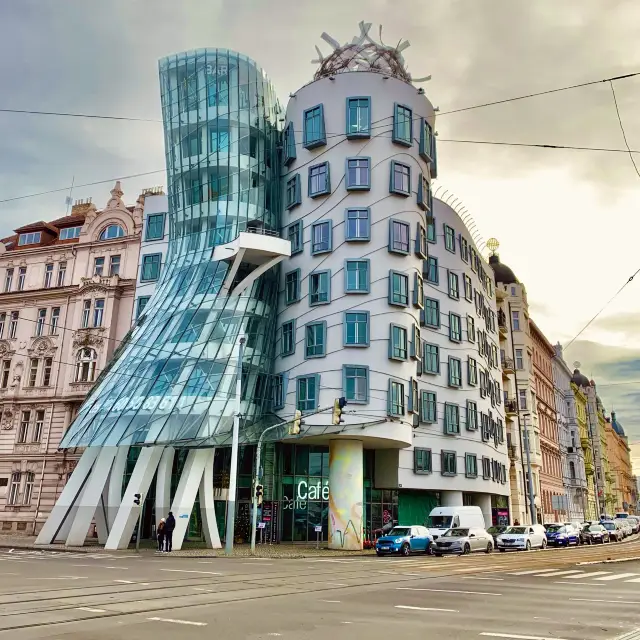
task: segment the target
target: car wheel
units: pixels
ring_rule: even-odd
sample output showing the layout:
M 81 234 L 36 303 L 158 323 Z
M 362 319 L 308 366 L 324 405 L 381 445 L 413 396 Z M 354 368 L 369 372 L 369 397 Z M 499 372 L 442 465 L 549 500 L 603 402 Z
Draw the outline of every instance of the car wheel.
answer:
M 531 549 L 531 544 L 530 540 L 527 540 L 526 543 L 526 551 L 530 551 Z
M 547 545 L 547 540 L 545 539 L 543 539 L 541 546 L 541 547 L 543 550 L 546 549 Z
M 433 543 L 430 541 L 426 544 L 425 553 L 427 555 L 432 555 L 434 554 L 433 547 Z
M 376 551 L 377 556 L 381 557 L 381 556 L 385 555 L 382 552 L 378 551 Z
M 406 557 L 410 555 L 411 552 L 409 544 L 405 543 L 404 543 L 401 548 L 401 554 Z
M 463 554 L 463 555 L 467 555 L 471 553 L 471 548 L 469 544 L 467 542 L 464 547 Z
M 441 558 L 442 556 L 442 554 L 440 553 L 434 553 L 435 557 Z
M 487 554 L 491 554 L 493 550 L 493 546 L 491 542 L 490 541 L 487 545 L 486 552 Z
M 506 553 L 506 550 L 502 548 L 500 548 L 499 551 L 504 553 L 505 551 Z

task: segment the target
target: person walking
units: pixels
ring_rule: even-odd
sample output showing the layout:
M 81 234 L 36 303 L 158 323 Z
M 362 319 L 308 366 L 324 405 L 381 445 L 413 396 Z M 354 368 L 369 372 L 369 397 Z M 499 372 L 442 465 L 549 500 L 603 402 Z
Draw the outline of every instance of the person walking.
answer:
M 166 520 L 164 528 L 165 540 L 165 552 L 172 552 L 172 538 L 173 532 L 175 528 L 176 522 L 172 512 L 170 511 Z
M 161 519 L 158 525 L 157 531 L 157 535 L 158 551 L 160 552 L 164 552 L 165 538 L 165 518 L 161 518 Z

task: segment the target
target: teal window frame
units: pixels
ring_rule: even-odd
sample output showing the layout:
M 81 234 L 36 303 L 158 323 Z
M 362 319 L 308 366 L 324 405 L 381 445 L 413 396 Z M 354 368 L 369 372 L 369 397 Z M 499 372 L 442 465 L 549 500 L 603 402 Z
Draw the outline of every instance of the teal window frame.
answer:
M 451 299 L 460 300 L 459 279 L 458 274 L 448 269 L 448 295 Z
M 478 382 L 478 364 L 476 359 L 468 355 L 467 365 L 468 383 L 471 386 L 477 386 Z
M 388 250 L 390 253 L 394 253 L 402 255 L 409 255 L 411 243 L 411 227 L 410 223 L 402 220 L 390 219 L 389 222 L 389 239 Z M 404 232 L 401 232 L 397 239 L 396 239 L 395 229 L 404 229 Z M 404 238 L 406 234 L 406 243 Z
M 426 230 L 424 226 L 421 222 L 417 222 L 415 246 L 414 251 L 415 255 L 424 260 L 427 259 L 428 255 L 427 239 Z
M 370 292 L 370 259 L 366 258 L 360 259 L 346 259 L 344 265 L 345 278 L 344 289 L 346 294 L 362 294 Z M 350 282 L 350 274 L 356 273 L 356 283 Z M 351 286 L 354 284 L 358 286 Z M 353 265 L 354 269 L 351 268 Z
M 350 242 L 365 242 L 370 240 L 371 230 L 371 220 L 370 209 L 367 207 L 358 208 L 354 207 L 345 209 L 345 241 Z M 364 225 L 366 226 L 366 233 L 360 228 Z M 352 231 L 356 231 L 356 235 L 351 234 Z M 354 229 L 350 228 L 354 225 Z M 366 214 L 364 216 L 360 214 Z M 365 221 L 364 223 L 360 221 Z
M 445 403 L 444 410 L 444 435 L 460 435 L 460 409 L 459 405 L 452 403 Z
M 427 228 L 426 226 L 427 233 L 427 242 L 430 244 L 437 244 L 436 221 L 432 216 L 427 216 Z
M 149 214 L 146 219 L 145 238 L 146 241 L 156 240 L 160 240 L 164 238 L 165 217 L 165 213 L 158 213 L 154 214 Z
M 433 159 L 432 155 L 434 143 L 433 141 L 434 137 L 432 128 L 426 118 L 420 118 L 420 130 L 419 153 L 420 157 L 427 163 L 431 163 Z
M 309 167 L 308 172 L 308 196 L 311 198 L 315 198 L 323 195 L 327 195 L 331 193 L 330 168 L 329 162 L 325 161 Z M 321 175 L 324 175 L 324 187 L 317 186 L 317 188 L 312 188 L 312 184 L 315 178 L 319 183 Z
M 466 405 L 466 429 L 470 431 L 478 431 L 478 410 L 476 401 L 467 400 Z
M 327 349 L 327 325 L 326 321 L 316 321 L 305 324 L 304 333 L 304 356 L 305 360 L 325 357 Z
M 389 345 L 389 351 L 388 355 L 390 360 L 407 361 L 409 357 L 409 353 L 408 332 L 407 328 L 396 324 L 392 323 L 390 324 Z
M 301 297 L 301 277 L 300 279 L 301 272 L 299 268 L 286 273 L 285 274 L 285 304 L 290 305 L 300 301 Z M 295 286 L 295 290 L 291 291 L 291 285 Z
M 418 181 L 417 204 L 423 211 L 430 212 L 432 209 L 432 197 L 430 184 L 426 175 L 420 172 Z
M 140 282 L 151 282 L 156 281 L 160 278 L 162 263 L 162 253 L 143 254 L 142 259 L 140 277 Z
M 330 304 L 331 300 L 331 270 L 320 270 L 318 271 L 314 271 L 309 274 L 309 306 L 316 306 Z
M 465 477 L 470 478 L 477 478 L 478 474 L 477 458 L 476 454 L 469 453 L 465 453 Z
M 230 132 L 228 127 L 222 127 L 214 126 L 209 131 L 209 146 L 211 154 L 224 153 L 228 154 L 230 143 Z
M 345 188 L 349 191 L 356 191 L 371 190 L 371 157 L 361 156 L 346 157 L 345 176 Z M 351 164 L 354 162 L 367 164 L 363 167 L 358 166 L 352 168 L 357 172 L 365 171 L 366 180 L 360 184 L 356 184 L 356 181 L 352 181 L 351 168 L 352 170 Z
M 461 259 L 468 264 L 469 262 L 469 248 L 468 241 L 460 233 L 459 239 Z
M 484 480 L 489 480 L 491 477 L 491 458 L 484 456 L 482 458 L 482 476 Z
M 283 162 L 285 166 L 289 166 L 292 162 L 296 160 L 296 151 L 295 132 L 293 122 L 289 122 L 283 132 Z
M 411 166 L 405 163 L 392 160 L 390 164 L 390 178 L 389 189 L 390 193 L 407 197 L 411 195 L 412 183 L 412 177 Z M 402 184 L 399 187 L 396 181 L 396 174 L 400 175 Z M 406 190 L 404 187 L 405 177 L 406 179 Z
M 413 298 L 412 300 L 413 306 L 422 309 L 424 306 L 424 281 L 422 276 L 417 272 L 414 273 L 413 292 Z
M 368 404 L 370 395 L 370 386 L 369 367 L 363 365 L 347 364 L 342 367 L 342 394 L 347 400 L 348 404 Z M 364 398 L 360 394 L 350 393 L 350 380 L 359 380 L 364 379 L 365 383 Z M 356 392 L 357 381 L 352 391 Z
M 370 138 L 371 132 L 371 97 L 367 96 L 351 96 L 346 99 L 346 135 L 347 139 L 353 139 Z M 364 118 L 366 122 L 365 128 L 362 127 L 362 115 L 359 110 L 366 108 L 367 112 Z
M 304 247 L 303 234 L 303 220 L 299 220 L 288 225 L 287 236 L 291 244 L 291 254 L 292 256 L 303 252 Z
M 310 150 L 326 144 L 326 135 L 324 117 L 324 109 L 323 104 L 319 104 L 304 111 L 302 120 L 303 124 L 303 147 Z
M 343 337 L 343 347 L 349 347 L 364 348 L 370 345 L 370 311 L 351 310 L 344 312 L 343 321 L 344 328 Z M 350 328 L 352 325 L 354 329 L 353 336 L 356 341 L 350 340 Z M 360 335 L 364 331 L 364 338 Z
M 312 224 L 311 231 L 311 255 L 318 255 L 332 252 L 332 237 L 333 231 L 332 224 L 332 220 L 321 220 Z M 318 248 L 319 242 L 316 242 L 316 229 L 320 228 L 324 228 L 328 229 L 328 237 L 326 246 L 324 245 L 324 241 L 322 241 L 322 245 Z
M 393 306 L 408 307 L 410 295 L 409 288 L 409 276 L 404 273 L 392 270 L 389 270 L 389 280 L 388 303 Z
M 423 341 L 423 373 L 437 375 L 440 373 L 440 357 L 439 346 L 435 344 Z
M 413 142 L 413 111 L 409 106 L 395 102 L 393 114 L 393 124 L 392 141 L 406 147 L 411 147 Z
M 310 374 L 296 377 L 296 408 L 304 413 L 318 409 L 320 380 L 320 374 Z M 302 391 L 304 388 L 304 399 L 302 399 Z M 311 389 L 310 388 L 310 382 L 312 382 Z
M 457 476 L 457 455 L 456 451 L 442 450 L 441 453 L 441 475 L 449 477 Z
M 422 361 L 422 343 L 420 329 L 419 324 L 413 323 L 410 344 L 410 356 L 420 362 Z
M 458 343 L 462 342 L 462 335 L 461 316 L 450 311 L 449 316 L 449 339 L 454 342 Z
M 288 373 L 284 372 L 285 373 L 276 374 L 273 379 L 274 380 L 272 390 L 272 409 L 274 411 L 283 409 L 286 403 L 287 390 L 288 384 Z
M 421 393 L 421 402 L 420 421 L 427 424 L 436 424 L 438 419 L 437 400 L 437 396 L 436 392 L 423 390 Z
M 404 391 L 405 383 L 395 380 L 389 379 L 388 388 L 388 401 L 387 412 L 389 416 L 394 417 L 404 416 L 406 413 L 406 403 Z
M 136 320 L 140 318 L 151 297 L 152 296 L 139 296 L 136 302 Z
M 449 356 L 448 361 L 448 384 L 450 387 L 461 388 L 462 386 L 462 363 L 460 358 Z
M 443 224 L 445 249 L 450 252 L 455 254 L 456 252 L 455 233 L 455 229 L 446 224 Z
M 473 302 L 473 286 L 471 278 L 465 273 L 463 274 L 464 288 L 464 298 L 469 302 Z
M 301 204 L 301 181 L 300 174 L 297 173 L 287 180 L 285 192 L 285 208 L 289 211 Z
M 408 412 L 411 413 L 419 414 L 419 397 L 418 384 L 416 379 L 412 377 L 409 381 L 408 408 Z
M 476 338 L 475 319 L 471 315 L 467 314 L 467 341 L 471 343 L 476 343 Z
M 427 281 L 435 285 L 439 285 L 439 273 L 438 258 L 434 256 L 428 256 L 423 265 L 423 272 Z
M 438 300 L 430 297 L 425 297 L 424 320 L 424 326 L 435 329 L 439 329 L 441 325 L 440 305 Z M 437 315 L 437 323 L 433 321 L 432 322 L 434 315 Z
M 432 473 L 432 450 L 429 448 L 422 448 L 416 447 L 414 450 L 414 473 L 426 475 Z
M 294 354 L 296 347 L 296 318 L 283 323 L 281 327 L 281 348 L 280 355 L 283 357 Z

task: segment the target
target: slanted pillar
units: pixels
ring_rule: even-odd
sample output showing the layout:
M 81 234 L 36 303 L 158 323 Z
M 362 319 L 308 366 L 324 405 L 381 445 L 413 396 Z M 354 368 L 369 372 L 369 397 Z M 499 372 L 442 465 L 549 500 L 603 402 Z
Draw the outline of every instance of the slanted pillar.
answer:
M 173 464 L 176 450 L 172 447 L 166 447 L 161 457 L 157 472 L 156 483 L 156 506 L 155 511 L 156 531 L 161 518 L 166 518 L 171 506 L 171 483 Z
M 208 450 L 210 453 L 205 463 L 204 472 L 201 481 L 199 492 L 199 501 L 202 520 L 206 543 L 208 548 L 218 549 L 222 547 L 220 539 L 215 510 L 215 504 L 213 492 L 213 476 L 215 448 Z

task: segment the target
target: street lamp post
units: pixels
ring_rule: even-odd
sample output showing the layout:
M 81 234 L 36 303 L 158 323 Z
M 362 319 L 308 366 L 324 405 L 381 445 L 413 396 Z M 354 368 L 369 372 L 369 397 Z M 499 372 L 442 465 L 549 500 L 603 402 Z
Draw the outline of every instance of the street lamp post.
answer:
M 534 495 L 530 449 L 529 440 L 527 418 L 530 414 L 527 413 L 523 414 L 524 422 L 524 441 L 527 465 L 528 481 L 529 495 L 530 509 L 531 525 L 536 524 Z

